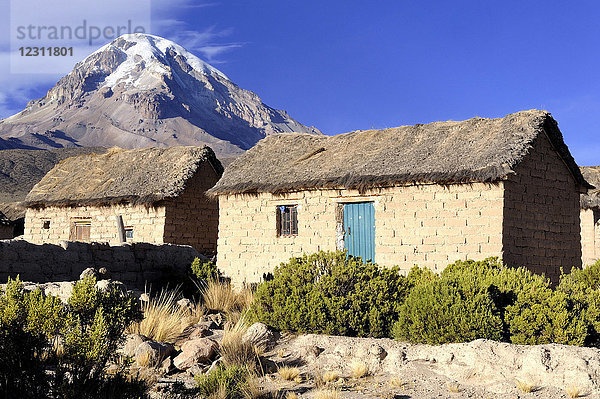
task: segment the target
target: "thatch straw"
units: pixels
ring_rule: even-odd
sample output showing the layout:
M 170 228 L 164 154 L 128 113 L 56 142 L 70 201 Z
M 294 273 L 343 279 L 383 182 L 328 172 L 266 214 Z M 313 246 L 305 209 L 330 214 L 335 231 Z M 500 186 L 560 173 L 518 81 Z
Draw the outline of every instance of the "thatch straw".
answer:
M 22 202 L 13 202 L 11 203 L 0 203 L 0 212 L 4 214 L 9 220 L 14 221 L 25 217 L 26 208 Z
M 590 189 L 587 194 L 581 194 L 581 208 L 583 209 L 600 208 L 600 166 L 588 166 L 586 167 L 580 167 L 582 173 L 585 179 L 595 187 L 594 189 Z
M 531 110 L 520 112 L 496 119 L 475 118 L 460 122 L 442 122 L 380 130 L 357 131 L 330 137 L 304 134 L 281 134 L 268 136 L 229 165 L 221 180 L 208 192 L 213 195 L 267 192 L 276 193 L 318 188 L 354 188 L 362 191 L 376 187 L 422 183 L 448 184 L 474 182 L 492 182 L 504 179 L 513 172 L 513 168 L 528 154 L 535 139 L 544 132 L 570 169 L 577 182 L 583 187 L 587 186 L 565 143 L 556 123 L 548 112 Z
M 211 148 L 206 146 L 198 147 L 147 148 L 130 150 L 112 149 L 104 154 L 81 155 L 67 159 L 57 164 L 31 191 L 27 196 L 25 202 L 27 207 L 66 206 L 93 205 L 99 206 L 121 203 L 152 205 L 160 201 L 176 197 L 182 193 L 188 180 L 194 175 L 202 163 L 209 162 L 218 174 L 222 174 L 222 167 Z

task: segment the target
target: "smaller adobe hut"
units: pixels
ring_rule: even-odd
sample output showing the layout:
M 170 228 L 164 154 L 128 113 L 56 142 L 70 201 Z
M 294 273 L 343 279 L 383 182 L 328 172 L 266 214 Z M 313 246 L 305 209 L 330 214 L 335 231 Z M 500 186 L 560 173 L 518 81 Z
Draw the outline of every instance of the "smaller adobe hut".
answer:
M 561 269 L 581 265 L 579 208 L 580 196 L 589 187 L 572 157 L 555 120 L 545 111 L 529 110 L 494 119 L 475 118 L 460 122 L 450 121 L 380 130 L 357 131 L 330 137 L 301 134 L 279 134 L 266 137 L 231 164 L 209 194 L 218 196 L 220 210 L 217 265 L 237 283 L 258 281 L 264 274 L 291 257 L 322 250 L 348 249 L 349 254 L 372 260 L 383 266 L 398 265 L 407 272 L 414 264 L 440 271 L 450 263 L 460 259 L 482 259 L 497 255 L 509 266 L 525 266 L 556 281 Z
M 581 212 L 580 216 L 581 228 L 582 261 L 584 266 L 589 265 L 600 259 L 600 166 L 580 167 L 583 177 L 596 188 L 589 190 L 587 194 L 581 194 Z
M 1 212 L 0 213 L 0 239 L 12 239 L 13 237 L 13 233 L 14 227 L 12 222 Z
M 207 197 L 205 192 L 215 184 L 224 170 L 211 148 L 205 147 L 144 148 L 131 150 L 113 149 L 104 154 L 87 154 L 66 159 L 57 164 L 40 182 L 36 184 L 26 198 L 25 239 L 35 243 L 56 243 L 61 240 L 118 243 L 127 242 L 169 243 L 193 246 L 202 253 L 215 253 L 218 224 L 218 205 L 216 201 Z

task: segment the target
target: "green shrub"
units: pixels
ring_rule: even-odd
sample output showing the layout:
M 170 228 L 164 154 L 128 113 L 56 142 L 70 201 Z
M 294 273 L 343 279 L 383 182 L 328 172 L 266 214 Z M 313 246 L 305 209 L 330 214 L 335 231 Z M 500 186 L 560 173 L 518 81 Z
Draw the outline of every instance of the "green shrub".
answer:
M 515 303 L 507 307 L 506 318 L 509 328 L 511 342 L 518 344 L 525 344 L 532 345 L 550 343 L 577 345 L 583 345 L 587 334 L 587 328 L 584 314 L 580 306 L 563 292 L 554 290 L 548 286 L 544 287 L 538 287 L 520 292 Z
M 214 280 L 220 280 L 223 276 L 213 261 L 205 262 L 201 261 L 199 258 L 195 258 L 191 266 L 192 272 L 195 277 L 203 283 L 205 284 L 209 281 Z
M 383 337 L 388 336 L 399 307 L 402 303 L 408 287 L 406 278 L 400 275 L 397 268 L 381 268 L 372 263 L 363 263 L 360 258 L 347 257 L 345 252 L 322 252 L 291 259 L 288 263 L 283 263 L 275 269 L 272 280 L 264 282 L 258 287 L 250 313 L 254 319 L 281 330 L 342 335 Z
M 398 320 L 393 329 L 394 338 L 413 342 L 433 344 L 440 344 L 452 342 L 465 342 L 480 338 L 501 340 L 503 331 L 503 325 L 500 313 L 494 302 L 493 293 L 488 289 L 481 287 L 473 281 L 446 278 L 426 273 L 427 278 L 423 279 L 412 288 L 400 310 Z
M 115 289 L 104 292 L 96 291 L 94 278 L 76 282 L 73 295 L 65 307 L 57 298 L 44 296 L 41 291 L 25 292 L 20 280 L 9 280 L 7 286 L 0 291 L 0 354 L 3 360 L 0 364 L 0 397 L 47 398 L 144 398 L 144 384 L 138 381 L 129 381 L 121 374 L 109 376 L 105 373 L 107 362 L 111 359 L 127 325 L 140 315 L 138 303 L 133 296 L 126 295 Z M 62 342 L 62 351 L 55 346 L 54 342 Z
M 196 376 L 195 379 L 198 393 L 206 397 L 220 393 L 218 397 L 223 398 L 234 399 L 243 398 L 247 388 L 250 375 L 248 370 L 242 366 L 232 365 L 227 367 L 220 365 L 209 374 Z

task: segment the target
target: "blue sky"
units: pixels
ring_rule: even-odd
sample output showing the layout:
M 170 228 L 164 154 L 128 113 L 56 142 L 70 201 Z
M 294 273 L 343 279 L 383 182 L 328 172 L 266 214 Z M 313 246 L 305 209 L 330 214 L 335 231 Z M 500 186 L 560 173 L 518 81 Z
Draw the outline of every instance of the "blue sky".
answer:
M 577 162 L 583 165 L 600 164 L 600 77 L 600 2 L 518 1 L 488 2 L 476 1 L 382 1 L 369 3 L 356 1 L 224 1 L 211 3 L 182 0 L 154 0 L 152 11 L 152 32 L 179 42 L 222 71 L 241 87 L 254 91 L 270 106 L 288 111 L 290 115 L 304 124 L 316 126 L 329 135 L 358 129 L 381 128 L 443 120 L 463 120 L 474 116 L 497 117 L 520 110 L 535 108 L 549 110 L 556 119 Z M 5 117 L 23 108 L 28 99 L 42 96 L 60 76 L 41 74 L 24 78 L 5 77 L 0 80 L 0 116 Z M 0 35 L 8 36 L 7 26 L 1 26 Z M 7 16 L 6 5 L 1 5 L 0 14 Z M 5 62 L 0 53 L 0 74 Z

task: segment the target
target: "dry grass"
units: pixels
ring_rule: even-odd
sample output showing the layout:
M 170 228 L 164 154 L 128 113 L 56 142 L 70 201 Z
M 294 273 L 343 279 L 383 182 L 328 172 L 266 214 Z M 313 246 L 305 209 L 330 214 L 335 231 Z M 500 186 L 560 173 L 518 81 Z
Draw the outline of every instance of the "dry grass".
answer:
M 250 370 L 254 370 L 257 363 L 260 350 L 256 348 L 249 342 L 243 339 L 243 337 L 247 330 L 248 326 L 243 317 L 237 323 L 228 325 L 223 333 L 223 335 L 220 353 L 223 360 L 227 366 L 236 365 L 249 368 Z
M 453 393 L 459 393 L 460 391 L 460 385 L 456 382 L 448 382 L 447 385 L 448 390 Z
M 287 354 L 285 350 L 284 349 L 280 349 L 277 351 L 277 355 L 279 358 L 283 358 L 287 356 Z
M 150 301 L 142 302 L 143 321 L 131 324 L 127 332 L 140 334 L 158 342 L 174 342 L 185 328 L 195 323 L 203 313 L 203 309 L 196 305 L 193 312 L 186 308 L 178 306 L 177 302 L 180 298 L 180 294 L 178 290 L 163 290 L 158 296 L 150 299 Z
M 407 387 L 408 385 L 408 383 L 397 376 L 395 376 L 390 378 L 389 385 L 393 388 L 401 388 L 403 389 Z
M 294 392 L 287 392 L 285 398 L 286 399 L 297 399 L 300 397 Z
M 337 372 L 333 371 L 328 371 L 330 372 L 326 372 L 322 375 L 322 379 L 324 383 L 330 383 L 337 382 L 339 379 L 339 375 Z
M 141 367 L 149 367 L 154 366 L 153 362 L 153 358 L 151 353 L 147 351 L 148 352 L 143 352 L 137 356 L 135 360 L 137 364 Z
M 207 309 L 229 314 L 243 313 L 250 305 L 253 300 L 253 292 L 248 288 L 244 288 L 240 290 L 235 290 L 231 285 L 231 284 L 214 280 L 211 280 L 201 291 L 204 305 Z
M 291 367 L 283 366 L 278 369 L 278 375 L 283 379 L 287 381 L 293 381 L 297 379 L 300 375 L 300 370 L 296 367 Z
M 516 385 L 519 390 L 525 393 L 529 393 L 534 392 L 536 388 L 534 384 L 529 382 L 517 379 L 516 380 Z
M 368 371 L 368 366 L 362 361 L 358 360 L 354 360 L 350 365 L 351 369 L 351 376 L 356 379 L 361 378 L 367 375 L 369 370 Z
M 315 399 L 340 399 L 341 395 L 339 391 L 335 390 L 320 390 L 315 393 L 314 398 Z
M 567 395 L 571 398 L 577 398 L 581 396 L 581 392 L 580 388 L 574 385 L 571 385 L 566 388 Z

